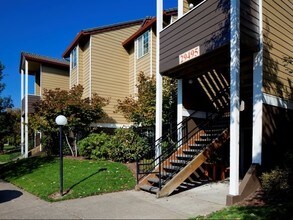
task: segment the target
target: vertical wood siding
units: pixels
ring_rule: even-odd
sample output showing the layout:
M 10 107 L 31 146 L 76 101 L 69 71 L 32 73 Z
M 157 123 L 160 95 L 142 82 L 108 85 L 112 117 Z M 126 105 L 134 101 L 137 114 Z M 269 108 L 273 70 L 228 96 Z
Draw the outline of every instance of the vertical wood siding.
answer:
M 135 26 L 113 31 L 101 33 L 102 34 L 93 35 L 92 42 L 92 92 L 95 92 L 99 95 L 106 98 L 110 98 L 110 103 L 104 109 L 108 116 L 113 119 L 116 123 L 123 124 L 127 123 L 127 122 L 121 113 L 113 113 L 117 104 L 117 99 L 123 99 L 127 96 L 129 96 L 129 56 L 126 50 L 122 47 L 122 42 L 134 33 L 139 27 L 139 25 Z
M 293 94 L 292 84 L 293 78 L 292 74 L 289 74 L 289 69 L 293 69 L 292 65 L 284 68 L 284 57 L 288 56 L 292 57 L 293 51 L 293 42 L 292 38 L 293 34 L 292 13 L 293 5 L 292 1 L 269 0 L 265 0 L 263 3 L 263 31 L 264 53 L 264 65 L 263 69 L 264 71 L 263 88 L 264 92 L 279 97 L 290 100 L 293 100 Z

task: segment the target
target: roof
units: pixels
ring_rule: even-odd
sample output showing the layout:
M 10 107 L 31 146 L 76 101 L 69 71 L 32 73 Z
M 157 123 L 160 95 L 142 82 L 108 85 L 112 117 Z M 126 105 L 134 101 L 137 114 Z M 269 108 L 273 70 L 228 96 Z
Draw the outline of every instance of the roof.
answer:
M 121 44 L 126 48 L 130 45 L 131 41 L 132 42 L 143 33 L 155 24 L 156 24 L 156 17 L 151 17 L 153 18 L 146 18 L 142 25 L 140 29 L 138 30 L 132 35 Z
M 31 61 L 35 62 L 39 62 L 39 63 L 52 65 L 62 67 L 69 68 L 69 61 L 62 59 L 54 58 L 37 54 L 26 52 L 21 52 L 20 68 L 19 72 L 20 72 L 23 60 Z
M 156 17 L 147 17 L 143 23 L 140 29 L 138 30 L 132 35 L 122 43 L 123 47 L 128 48 L 132 43 L 138 37 L 154 25 L 156 25 Z M 175 15 L 177 14 L 177 10 L 176 8 L 172 8 L 170 9 L 164 10 L 164 16 L 170 16 Z
M 103 33 L 103 32 L 116 30 L 132 26 L 142 24 L 144 20 L 145 19 L 139 19 L 137 20 L 131 21 L 118 23 L 110 25 L 103 26 L 95 28 L 93 28 L 82 30 L 80 31 L 72 42 L 64 52 L 62 55 L 63 58 L 66 58 L 70 56 L 70 52 L 75 48 L 78 43 L 84 40 L 88 40 L 90 35 L 99 33 Z

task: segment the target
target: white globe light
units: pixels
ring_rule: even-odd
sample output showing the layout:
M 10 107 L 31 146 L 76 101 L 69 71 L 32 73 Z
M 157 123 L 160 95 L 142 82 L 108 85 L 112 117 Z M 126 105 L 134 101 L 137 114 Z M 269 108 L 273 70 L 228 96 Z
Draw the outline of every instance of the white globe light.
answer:
M 55 121 L 59 126 L 63 126 L 67 124 L 67 119 L 64 115 L 60 115 L 56 117 Z

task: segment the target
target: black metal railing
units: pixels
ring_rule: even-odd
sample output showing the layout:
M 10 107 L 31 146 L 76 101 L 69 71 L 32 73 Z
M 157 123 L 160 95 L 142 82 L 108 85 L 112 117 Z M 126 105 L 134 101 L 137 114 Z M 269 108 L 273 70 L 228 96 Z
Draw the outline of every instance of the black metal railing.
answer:
M 207 141 L 202 139 L 201 134 L 205 131 L 220 130 L 215 126 L 220 123 L 220 119 L 224 117 L 223 111 L 222 113 L 216 112 L 218 113 L 207 114 L 206 119 L 197 125 L 190 129 L 190 123 L 193 119 L 193 115 L 190 116 L 177 125 L 176 129 L 171 130 L 155 141 L 155 143 L 151 150 L 138 160 L 137 161 L 137 184 L 143 178 L 149 174 L 153 173 L 157 175 L 159 180 L 159 188 L 161 189 L 162 184 L 172 178 L 172 176 L 185 166 L 189 161 L 193 159 L 192 154 L 191 156 L 185 155 L 181 152 L 183 152 L 190 149 L 191 144 L 197 145 L 194 150 L 199 151 L 203 150 L 206 146 L 206 144 L 201 144 L 197 142 L 202 141 Z M 206 132 L 206 139 L 211 142 L 214 138 L 212 132 Z M 172 161 L 176 161 L 179 163 L 175 166 L 170 163 L 163 164 L 167 158 L 169 162 Z M 163 171 L 163 168 L 168 170 L 169 168 L 169 172 Z M 156 156 L 156 151 L 158 152 Z

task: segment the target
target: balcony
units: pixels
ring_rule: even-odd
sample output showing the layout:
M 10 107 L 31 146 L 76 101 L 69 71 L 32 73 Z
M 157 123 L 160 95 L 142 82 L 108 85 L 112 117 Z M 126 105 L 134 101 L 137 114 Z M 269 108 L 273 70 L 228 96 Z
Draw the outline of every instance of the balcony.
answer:
M 195 7 L 175 22 L 165 28 L 160 35 L 160 70 L 161 74 L 180 78 L 183 70 L 186 71 L 189 67 L 191 71 L 200 71 L 200 69 L 194 69 L 194 67 L 199 68 L 209 67 L 213 64 L 222 64 L 229 61 L 230 27 L 230 0 L 207 0 L 197 7 Z M 241 17 L 240 27 L 241 31 L 241 45 L 247 50 L 256 51 L 258 43 L 258 5 L 252 0 L 242 0 L 240 5 Z
M 41 97 L 40 96 L 34 95 L 28 95 L 28 112 L 29 114 L 32 113 L 36 112 L 34 110 L 34 106 L 32 105 L 41 99 Z M 23 98 L 22 101 L 22 115 L 25 111 L 25 98 Z

